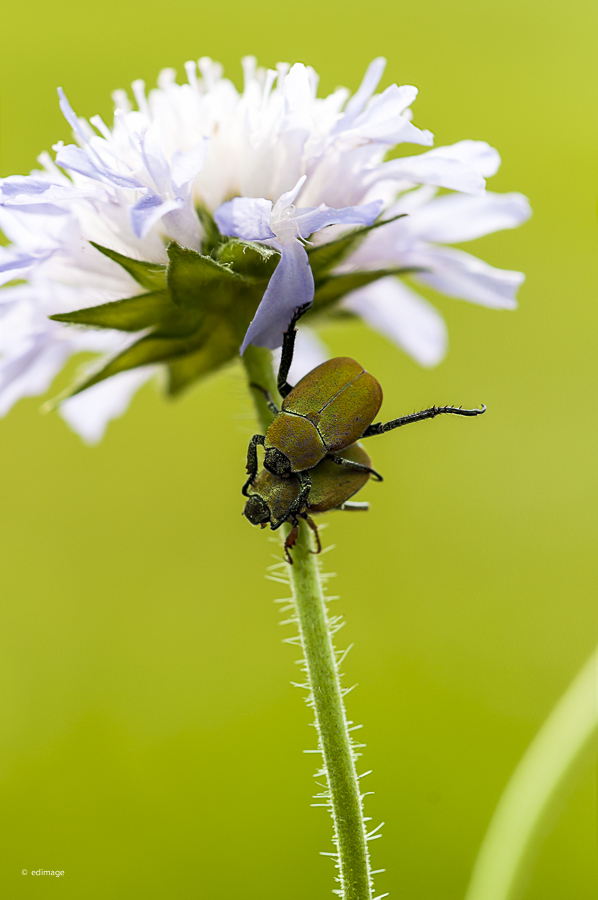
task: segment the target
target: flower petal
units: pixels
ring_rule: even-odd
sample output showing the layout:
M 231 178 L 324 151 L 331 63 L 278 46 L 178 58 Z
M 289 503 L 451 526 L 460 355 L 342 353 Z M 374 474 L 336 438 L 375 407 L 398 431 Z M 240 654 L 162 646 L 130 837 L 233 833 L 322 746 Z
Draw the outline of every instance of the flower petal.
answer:
M 5 415 L 17 401 L 25 397 L 37 395 L 46 391 L 61 368 L 69 354 L 69 348 L 67 342 L 54 342 L 49 335 L 36 335 L 28 344 L 22 347 L 21 351 L 9 358 L 5 358 L 0 361 L 0 416 Z
M 281 258 L 271 278 L 254 318 L 251 323 L 245 337 L 240 351 L 242 355 L 249 344 L 274 349 L 281 346 L 283 334 L 297 308 L 307 303 L 311 303 L 314 295 L 314 279 L 305 248 L 296 238 L 281 245 Z
M 60 415 L 75 432 L 88 444 L 97 444 L 102 438 L 108 424 L 112 419 L 122 416 L 127 410 L 135 392 L 154 375 L 157 367 L 144 367 L 120 373 L 107 380 L 93 386 L 82 393 L 69 398 L 62 403 L 59 408 Z
M 517 290 L 525 279 L 524 274 L 516 271 L 498 269 L 463 251 L 450 248 L 441 248 L 433 247 L 419 255 L 419 263 L 414 260 L 414 264 L 431 269 L 430 273 L 417 274 L 418 280 L 426 283 L 442 293 L 492 308 L 501 309 L 515 309 L 517 305 L 515 297 Z
M 168 213 L 180 208 L 182 202 L 176 201 L 164 201 L 156 194 L 151 191 L 134 204 L 130 211 L 130 216 L 131 226 L 134 233 L 138 238 L 144 238 L 149 232 L 155 223 Z
M 179 194 L 190 185 L 201 170 L 205 161 L 208 147 L 208 140 L 206 137 L 201 143 L 188 152 L 176 151 L 173 155 L 171 163 L 171 180 L 175 191 Z
M 123 175 L 106 167 L 98 160 L 94 162 L 84 149 L 72 144 L 58 147 L 56 158 L 56 163 L 63 168 L 73 171 L 100 182 L 127 189 L 137 189 L 145 187 L 137 179 Z
M 261 198 L 238 197 L 222 204 L 214 215 L 214 219 L 221 233 L 225 235 L 236 236 L 246 240 L 267 240 L 277 237 L 270 228 L 270 221 L 272 210 L 272 202 Z
M 493 176 L 499 169 L 501 162 L 499 152 L 485 141 L 463 140 L 452 145 L 448 145 L 432 149 L 428 155 L 445 158 L 457 159 L 464 164 L 473 167 L 485 178 Z
M 438 364 L 445 356 L 448 344 L 447 328 L 443 319 L 436 309 L 417 293 L 411 290 L 396 278 L 392 277 L 383 279 L 371 285 L 349 294 L 343 302 L 343 306 L 362 317 L 367 323 L 404 350 L 423 366 L 432 366 Z
M 0 248 L 0 286 L 10 281 L 26 277 L 29 275 L 32 268 L 50 257 L 54 251 L 51 250 L 44 253 L 38 253 L 34 255 L 24 254 L 15 254 Z
M 457 159 L 438 154 L 436 150 L 432 150 L 418 156 L 396 159 L 382 164 L 375 169 L 368 179 L 369 184 L 390 179 L 408 184 L 430 184 L 449 189 L 471 193 L 478 193 L 485 189 L 485 180 L 476 168 Z
M 367 103 L 373 95 L 383 75 L 386 65 L 386 59 L 383 57 L 378 57 L 369 64 L 361 84 L 356 93 L 351 97 L 347 103 L 344 114 L 331 132 L 335 134 L 345 130 L 350 127 L 355 118 L 361 113 Z
M 502 194 L 486 192 L 480 195 L 469 195 L 455 194 L 442 196 L 432 200 L 411 215 L 405 223 L 406 230 L 415 237 L 423 240 L 442 243 L 455 243 L 467 241 L 504 229 L 517 227 L 531 217 L 531 208 L 526 197 L 518 193 Z
M 345 130 L 344 135 L 348 136 L 354 133 L 363 139 L 391 144 L 408 141 L 428 145 L 433 144 L 433 137 L 429 131 L 424 132 L 412 125 L 409 118 L 403 115 L 404 111 L 415 101 L 418 91 L 414 86 L 406 85 L 400 87 L 395 84 L 390 86 L 381 94 L 373 98 L 366 109 L 353 123 L 351 129 Z
M 9 207 L 20 207 L 25 209 L 30 206 L 38 207 L 68 202 L 74 199 L 94 195 L 95 190 L 84 190 L 60 184 L 55 184 L 47 180 L 23 176 L 10 176 L 0 180 L 0 204 Z M 67 214 L 68 210 L 64 208 L 56 207 L 60 214 Z
M 86 143 L 87 139 L 86 135 L 62 88 L 58 86 L 57 91 L 59 99 L 59 106 L 65 118 L 70 125 L 73 131 L 80 139 L 84 143 Z
M 359 225 L 368 226 L 374 223 L 382 211 L 383 201 L 377 200 L 367 204 L 336 209 L 323 205 L 313 209 L 298 209 L 293 219 L 298 228 L 301 237 L 305 239 L 310 235 L 329 225 Z

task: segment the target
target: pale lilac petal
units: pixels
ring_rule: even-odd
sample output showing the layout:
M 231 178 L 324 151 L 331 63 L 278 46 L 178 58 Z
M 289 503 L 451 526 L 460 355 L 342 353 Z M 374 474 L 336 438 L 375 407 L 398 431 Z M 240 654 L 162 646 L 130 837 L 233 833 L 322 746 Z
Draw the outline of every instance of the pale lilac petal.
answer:
M 268 240 L 276 237 L 270 228 L 270 221 L 272 210 L 272 202 L 261 198 L 238 197 L 222 204 L 213 216 L 221 234 L 240 237 L 245 240 Z
M 367 204 L 339 209 L 328 207 L 323 204 L 319 208 L 305 210 L 299 209 L 293 219 L 297 226 L 301 236 L 303 239 L 329 225 L 357 225 L 368 226 L 374 223 L 382 211 L 383 201 L 374 201 Z
M 30 273 L 32 268 L 36 266 L 50 257 L 54 251 L 48 251 L 44 253 L 32 254 L 15 254 L 0 248 L 0 285 L 3 285 L 12 280 L 27 277 Z
M 447 328 L 443 319 L 436 309 L 417 293 L 411 290 L 396 278 L 386 278 L 351 293 L 343 301 L 343 306 L 358 315 L 383 335 L 394 342 L 423 366 L 432 366 L 438 364 L 445 356 L 448 344 Z
M 0 180 L 0 204 L 9 207 L 19 207 L 26 208 L 30 206 L 41 207 L 70 201 L 77 198 L 90 196 L 94 194 L 95 190 L 83 190 L 70 186 L 55 184 L 46 180 L 33 178 L 26 176 L 10 176 Z M 56 207 L 60 214 L 67 214 L 68 210 L 64 208 Z
M 289 384 L 295 384 L 305 375 L 330 357 L 328 350 L 313 330 L 302 325 L 297 331 L 293 360 L 288 377 Z M 273 361 L 276 369 L 280 362 L 281 348 L 273 350 Z
M 132 229 L 135 235 L 139 238 L 145 237 L 149 232 L 155 223 L 168 213 L 179 209 L 181 205 L 181 201 L 164 201 L 156 194 L 152 192 L 142 197 L 130 210 L 130 220 Z
M 373 99 L 368 106 L 366 111 L 355 120 L 350 131 L 357 132 L 364 138 L 368 140 L 392 144 L 406 141 L 403 132 L 406 131 L 418 137 L 417 143 L 425 143 L 431 146 L 433 139 L 430 132 L 425 132 L 425 137 L 420 140 L 424 133 L 411 124 L 409 119 L 401 114 L 413 103 L 417 95 L 417 88 L 408 85 L 399 87 L 395 84 L 390 86 L 381 94 Z
M 312 92 L 308 69 L 304 64 L 298 63 L 293 65 L 284 79 L 283 90 L 285 102 L 285 131 L 298 129 L 306 132 L 306 137 L 311 129 Z
M 478 193 L 484 190 L 485 180 L 476 168 L 457 159 L 440 156 L 433 150 L 414 157 L 406 157 L 389 161 L 378 166 L 368 178 L 368 183 L 372 184 L 378 181 L 393 180 L 407 184 L 430 184 L 449 189 L 470 193 Z
M 59 99 L 59 106 L 65 118 L 70 125 L 72 129 L 82 141 L 84 143 L 86 143 L 87 139 L 86 135 L 82 128 L 80 123 L 65 94 L 62 87 L 58 87 L 57 91 Z
M 95 163 L 86 151 L 74 145 L 67 145 L 59 148 L 56 157 L 56 163 L 63 168 L 74 171 L 92 179 L 126 189 L 139 189 L 145 186 L 135 178 L 126 176 L 107 168 L 98 159 Z
M 93 445 L 101 440 L 108 424 L 112 419 L 122 416 L 127 410 L 135 392 L 154 375 L 157 367 L 144 367 L 120 373 L 89 388 L 84 392 L 67 399 L 59 407 L 59 414 L 75 432 L 87 443 Z
M 201 143 L 191 150 L 187 152 L 176 151 L 173 155 L 171 163 L 171 178 L 174 189 L 178 193 L 192 183 L 202 168 L 206 157 L 208 146 L 208 139 L 206 138 Z
M 501 194 L 485 192 L 480 195 L 469 195 L 455 194 L 442 196 L 430 201 L 409 217 L 405 224 L 411 234 L 423 240 L 441 243 L 457 243 L 472 240 L 490 233 L 519 226 L 531 216 L 531 208 L 526 197 L 518 193 Z
M 279 198 L 272 208 L 272 217 L 276 218 L 286 209 L 291 206 L 307 180 L 307 176 L 303 175 L 297 181 L 293 188 L 281 194 Z
M 159 124 L 156 120 L 138 139 L 143 163 L 153 182 L 154 187 L 158 193 L 163 193 L 167 190 L 170 177 L 170 167 L 160 141 Z
M 349 100 L 346 106 L 344 114 L 332 131 L 333 134 L 338 133 L 350 127 L 355 118 L 361 113 L 367 103 L 373 95 L 383 75 L 386 65 L 386 59 L 383 57 L 378 57 L 371 62 L 367 69 L 362 82 L 358 90 Z
M 526 277 L 520 272 L 498 269 L 467 253 L 451 248 L 431 248 L 420 255 L 420 264 L 430 269 L 430 273 L 418 274 L 417 278 L 433 287 L 442 293 L 492 308 L 514 309 L 517 305 L 515 294 Z
M 62 367 L 70 351 L 67 343 L 53 341 L 49 335 L 37 335 L 17 355 L 0 360 L 0 416 L 4 416 L 19 399 L 43 393 L 49 388 L 54 378 Z
M 428 155 L 445 158 L 456 159 L 466 165 L 473 167 L 485 178 L 493 176 L 499 169 L 501 162 L 499 152 L 485 141 L 464 140 L 451 145 L 434 148 Z
M 313 301 L 314 291 L 314 281 L 306 250 L 298 240 L 293 239 L 281 246 L 281 258 L 271 278 L 262 300 L 245 336 L 241 349 L 241 355 L 249 344 L 275 349 L 281 345 L 283 334 L 297 308 Z

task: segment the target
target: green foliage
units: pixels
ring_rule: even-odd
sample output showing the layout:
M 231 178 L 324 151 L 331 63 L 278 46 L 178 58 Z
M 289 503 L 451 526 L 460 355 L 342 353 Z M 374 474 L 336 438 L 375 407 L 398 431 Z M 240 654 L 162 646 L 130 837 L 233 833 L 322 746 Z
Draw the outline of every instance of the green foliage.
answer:
M 164 265 L 136 260 L 95 243 L 94 248 L 125 269 L 147 292 L 98 306 L 50 316 L 53 320 L 76 326 L 113 329 L 128 333 L 142 332 L 137 341 L 85 377 L 66 396 L 72 396 L 116 374 L 139 366 L 164 363 L 168 370 L 168 392 L 173 396 L 210 372 L 217 370 L 238 355 L 239 347 L 280 258 L 279 252 L 267 246 L 220 235 L 211 214 L 204 208 L 197 208 L 204 234 L 203 252 L 183 247 L 173 240 L 167 247 L 168 264 Z M 357 229 L 335 241 L 308 250 L 316 285 L 312 316 L 329 311 L 348 292 L 391 274 L 401 274 L 407 270 L 389 269 L 333 275 L 329 274 L 372 230 L 385 224 L 380 221 L 369 227 Z
M 211 254 L 220 245 L 228 240 L 225 236 L 221 235 L 213 217 L 209 210 L 201 204 L 196 205 L 196 211 L 202 227 L 204 234 L 202 242 L 202 248 L 206 254 Z
M 330 307 L 349 292 L 365 286 L 385 277 L 411 274 L 419 270 L 414 268 L 390 268 L 377 270 L 365 270 L 342 274 L 326 278 L 316 284 L 314 300 L 314 305 L 316 312 L 322 312 Z
M 140 331 L 167 322 L 172 312 L 172 304 L 168 290 L 147 293 L 93 307 L 86 308 L 69 313 L 52 315 L 50 319 L 64 323 L 100 328 L 107 328 L 130 332 Z
M 118 264 L 123 268 L 143 287 L 149 290 L 159 290 L 165 288 L 166 284 L 166 266 L 160 264 L 137 260 L 126 256 L 108 248 L 102 246 L 90 240 L 91 245 L 103 254 Z
M 243 277 L 235 273 L 230 267 L 218 262 L 209 256 L 205 256 L 192 249 L 182 247 L 175 242 L 171 242 L 167 250 L 169 261 L 167 276 L 167 284 L 173 304 L 181 308 L 208 311 L 222 310 L 236 291 Z
M 405 216 L 405 214 L 400 214 L 389 219 L 377 221 L 371 225 L 351 231 L 334 241 L 308 248 L 308 253 L 311 267 L 316 280 L 330 272 L 334 268 L 342 263 L 349 254 L 354 251 L 370 232 L 376 229 Z
M 250 277 L 269 280 L 280 258 L 280 253 L 268 246 L 244 241 L 235 238 L 220 246 L 218 253 L 218 257 L 222 263 L 231 264 L 235 271 Z
M 144 264 L 103 248 L 99 249 L 148 286 L 160 279 L 161 289 L 101 305 L 51 317 L 55 320 L 68 324 L 133 332 L 145 331 L 141 338 L 75 385 L 67 396 L 72 396 L 120 372 L 145 365 L 166 363 L 169 372 L 168 389 L 170 394 L 177 394 L 195 380 L 217 369 L 236 356 L 246 330 L 257 308 L 279 256 L 275 251 L 238 241 L 225 241 L 219 248 L 222 261 L 172 242 L 167 247 L 168 267 Z

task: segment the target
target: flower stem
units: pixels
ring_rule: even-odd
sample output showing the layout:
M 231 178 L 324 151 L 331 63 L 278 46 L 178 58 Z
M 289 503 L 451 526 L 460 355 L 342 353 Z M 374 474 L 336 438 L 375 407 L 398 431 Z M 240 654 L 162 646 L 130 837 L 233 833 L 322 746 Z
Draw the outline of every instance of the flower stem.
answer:
M 487 831 L 476 861 L 465 900 L 507 900 L 519 896 L 531 870 L 539 841 L 545 831 L 556 800 L 568 788 L 577 770 L 592 759 L 598 744 L 598 647 L 558 702 L 521 759 L 501 797 Z
M 332 815 L 340 885 L 339 895 L 344 900 L 372 900 L 372 882 L 361 793 L 355 765 L 355 756 L 343 702 L 343 692 L 340 684 L 337 657 L 333 646 L 331 625 L 327 615 L 326 603 L 311 534 L 302 521 L 297 541 L 293 549 L 293 564 L 288 567 L 312 705 L 314 710 L 323 761 L 322 767 L 328 782 L 326 797 Z M 249 346 L 243 358 L 249 381 L 260 384 L 277 397 L 271 355 L 268 351 Z M 261 427 L 266 430 L 273 417 L 258 392 L 253 391 Z

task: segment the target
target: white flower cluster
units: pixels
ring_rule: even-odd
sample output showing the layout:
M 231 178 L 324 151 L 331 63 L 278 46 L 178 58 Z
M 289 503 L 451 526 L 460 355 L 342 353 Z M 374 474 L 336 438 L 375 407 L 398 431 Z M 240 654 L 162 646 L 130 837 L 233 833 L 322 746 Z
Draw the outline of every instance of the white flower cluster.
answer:
M 484 142 L 466 141 L 385 162 L 388 150 L 402 143 L 432 146 L 432 134 L 413 126 L 409 108 L 418 93 L 414 87 L 393 85 L 376 95 L 385 64 L 375 59 L 354 96 L 341 87 L 325 98 L 317 98 L 317 73 L 302 64 L 280 64 L 276 71 L 257 68 L 254 58 L 244 59 L 244 90 L 239 92 L 217 64 L 206 58 L 186 64 L 187 84 L 177 84 L 173 70 L 164 70 L 147 97 L 143 81 L 133 83 L 136 110 L 122 90 L 114 94 L 116 108 L 112 128 L 95 115 L 88 122 L 76 116 L 61 90 L 60 105 L 77 143 L 55 145 L 55 162 L 46 152 L 39 157 L 41 170 L 0 180 L 0 227 L 12 244 L 0 248 L 0 415 L 21 397 L 44 392 L 69 356 L 82 350 L 113 354 L 131 343 L 131 336 L 110 330 L 82 330 L 49 320 L 48 316 L 137 295 L 140 286 L 117 264 L 95 249 L 90 240 L 135 259 L 165 263 L 168 239 L 200 251 L 204 236 L 196 208 L 199 203 L 214 215 L 222 233 L 271 245 L 282 255 L 244 342 L 277 347 L 294 307 L 313 298 L 313 281 L 304 246 L 307 238 L 317 243 L 328 241 L 351 224 L 371 224 L 382 213 L 384 219 L 408 214 L 372 231 L 339 270 L 417 267 L 419 280 L 443 293 L 494 308 L 513 308 L 522 274 L 496 269 L 468 254 L 445 246 L 523 223 L 531 212 L 523 195 L 487 193 L 484 182 L 500 165 L 498 153 Z M 447 350 L 445 322 L 429 303 L 395 277 L 386 277 L 343 298 L 343 305 L 396 342 L 424 366 L 437 363 Z M 134 391 L 155 372 L 155 365 L 121 373 L 62 403 L 61 414 L 88 442 L 99 440 L 109 419 L 124 412 Z M 304 340 L 303 365 L 312 365 L 321 351 Z

